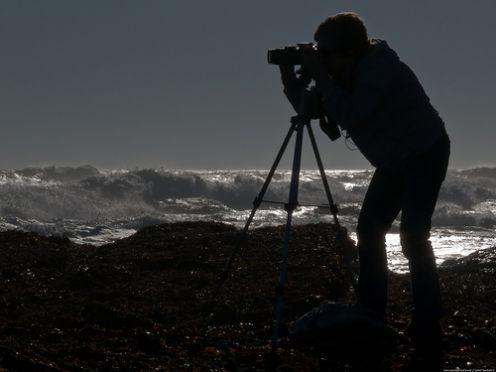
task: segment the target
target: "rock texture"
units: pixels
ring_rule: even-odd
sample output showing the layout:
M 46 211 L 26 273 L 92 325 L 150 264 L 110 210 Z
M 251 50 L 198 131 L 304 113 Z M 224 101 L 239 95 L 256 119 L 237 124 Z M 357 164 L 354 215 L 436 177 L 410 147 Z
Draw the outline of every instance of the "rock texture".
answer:
M 308 348 L 295 347 L 289 343 L 284 330 L 276 355 L 269 352 L 274 314 L 274 291 L 278 276 L 283 227 L 260 228 L 250 232 L 243 250 L 234 262 L 230 275 L 218 297 L 211 317 L 203 317 L 217 279 L 239 235 L 239 231 L 228 225 L 196 222 L 158 225 L 146 228 L 132 236 L 104 246 L 77 245 L 66 239 L 14 231 L 0 232 L 0 367 L 9 370 L 30 371 L 197 370 L 276 370 L 285 371 L 342 370 L 346 362 Z M 447 262 L 439 268 L 445 305 L 444 332 L 445 368 L 494 368 L 496 343 L 496 249 L 488 249 L 456 261 Z M 284 322 L 286 328 L 294 319 L 326 300 L 354 302 L 354 296 L 339 254 L 339 249 L 353 249 L 353 243 L 330 224 L 295 226 L 289 257 L 289 269 Z M 391 273 L 388 318 L 391 325 L 401 331 L 409 320 L 409 276 Z M 406 339 L 383 363 L 385 370 L 400 371 L 411 350 Z

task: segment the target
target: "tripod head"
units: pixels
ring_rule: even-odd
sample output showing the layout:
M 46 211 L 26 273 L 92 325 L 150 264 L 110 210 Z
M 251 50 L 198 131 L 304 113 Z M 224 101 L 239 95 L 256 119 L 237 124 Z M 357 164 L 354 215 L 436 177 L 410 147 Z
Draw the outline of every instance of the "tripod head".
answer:
M 333 141 L 337 140 L 341 135 L 339 128 L 336 122 L 326 114 L 322 104 L 322 99 L 319 93 L 314 86 L 300 89 L 300 96 L 298 100 L 297 108 L 290 98 L 290 101 L 299 115 L 308 120 L 317 119 L 319 120 L 320 127 L 325 134 Z
M 341 136 L 340 131 L 335 121 L 327 115 L 322 105 L 322 97 L 314 85 L 311 85 L 313 79 L 305 71 L 303 66 L 296 70 L 294 65 L 280 65 L 279 67 L 284 88 L 284 92 L 289 102 L 297 113 L 298 121 L 309 122 L 313 119 L 319 119 L 321 129 L 333 142 Z

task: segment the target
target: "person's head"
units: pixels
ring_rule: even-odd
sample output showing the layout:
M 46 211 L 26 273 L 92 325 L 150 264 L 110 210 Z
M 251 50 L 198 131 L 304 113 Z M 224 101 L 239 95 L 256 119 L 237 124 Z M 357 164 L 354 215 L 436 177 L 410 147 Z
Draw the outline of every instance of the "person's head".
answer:
M 366 53 L 369 48 L 370 44 L 365 25 L 361 18 L 354 13 L 339 13 L 324 20 L 318 27 L 314 35 L 314 39 L 317 43 L 317 48 L 327 67 L 331 75 L 339 76 L 352 66 Z

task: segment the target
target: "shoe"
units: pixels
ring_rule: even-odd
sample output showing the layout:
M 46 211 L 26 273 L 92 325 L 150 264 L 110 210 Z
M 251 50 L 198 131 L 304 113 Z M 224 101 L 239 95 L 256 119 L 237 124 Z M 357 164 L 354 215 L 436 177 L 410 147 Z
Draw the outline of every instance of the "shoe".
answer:
M 406 367 L 405 372 L 442 372 L 442 360 L 440 351 L 424 350 L 418 350 L 416 349 L 411 356 L 409 361 Z
M 404 334 L 410 338 L 412 345 L 421 347 L 426 344 L 440 345 L 441 341 L 442 331 L 440 326 L 439 321 L 435 320 L 427 322 L 421 322 L 413 320 L 408 324 L 405 330 Z
M 427 372 L 442 371 L 442 353 L 441 340 L 442 332 L 441 327 L 438 321 L 426 322 L 420 323 L 412 321 L 405 330 L 405 335 L 409 337 L 414 350 L 407 367 L 406 371 L 418 371 Z

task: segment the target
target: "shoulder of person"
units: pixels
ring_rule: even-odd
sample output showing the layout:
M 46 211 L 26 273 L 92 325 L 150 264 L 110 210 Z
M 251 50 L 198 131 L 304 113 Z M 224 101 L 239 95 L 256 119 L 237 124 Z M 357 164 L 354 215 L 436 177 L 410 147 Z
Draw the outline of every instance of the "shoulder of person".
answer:
M 388 44 L 385 40 L 379 39 L 370 39 L 371 46 L 370 49 L 363 57 L 358 64 L 358 75 L 369 78 L 373 76 L 390 75 L 394 66 L 398 64 L 400 60 L 397 54 Z

